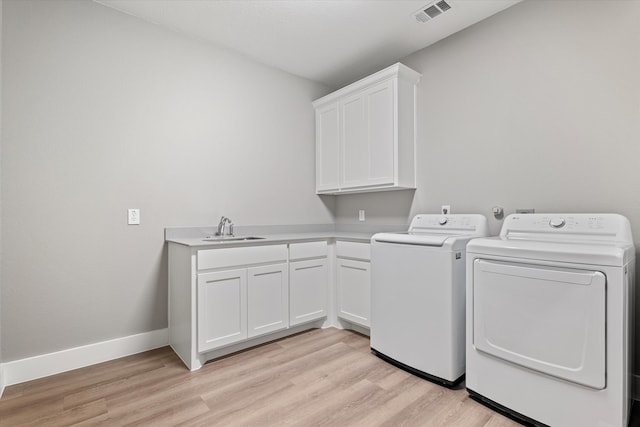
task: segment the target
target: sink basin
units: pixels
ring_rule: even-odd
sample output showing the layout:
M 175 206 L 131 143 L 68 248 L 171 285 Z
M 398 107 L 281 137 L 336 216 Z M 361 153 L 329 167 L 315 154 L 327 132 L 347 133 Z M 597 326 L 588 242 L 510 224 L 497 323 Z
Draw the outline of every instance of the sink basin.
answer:
M 241 241 L 245 241 L 258 240 L 265 239 L 264 237 L 246 236 L 208 236 L 202 239 L 203 241 L 214 242 L 220 242 Z

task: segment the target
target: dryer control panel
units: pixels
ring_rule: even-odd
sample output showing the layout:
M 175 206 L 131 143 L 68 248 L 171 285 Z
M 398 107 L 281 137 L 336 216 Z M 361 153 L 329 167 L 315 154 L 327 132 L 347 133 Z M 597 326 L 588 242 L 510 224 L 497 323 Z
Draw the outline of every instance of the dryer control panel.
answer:
M 504 238 L 533 238 L 539 240 L 556 240 L 560 238 L 572 240 L 595 240 L 625 242 L 632 243 L 631 231 L 629 222 L 624 216 L 616 214 L 513 214 L 506 218 L 501 231 L 500 236 Z

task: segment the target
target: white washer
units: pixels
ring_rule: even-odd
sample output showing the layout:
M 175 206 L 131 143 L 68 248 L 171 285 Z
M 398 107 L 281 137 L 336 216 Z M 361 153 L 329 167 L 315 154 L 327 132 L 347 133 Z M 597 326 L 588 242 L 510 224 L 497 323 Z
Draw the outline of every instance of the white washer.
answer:
M 446 386 L 452 386 L 463 380 L 465 369 L 464 335 L 465 331 L 465 246 L 472 237 L 486 236 L 488 232 L 487 219 L 481 215 L 416 215 L 412 221 L 408 233 L 380 233 L 373 236 L 371 242 L 371 318 L 370 335 L 372 352 L 381 358 L 414 374 Z
M 633 284 L 635 253 L 629 222 L 625 217 L 614 214 L 525 214 L 506 217 L 499 237 L 472 240 L 467 247 L 467 328 L 466 387 L 473 398 L 530 424 L 569 427 L 627 426 L 630 404 L 629 339 L 633 307 Z

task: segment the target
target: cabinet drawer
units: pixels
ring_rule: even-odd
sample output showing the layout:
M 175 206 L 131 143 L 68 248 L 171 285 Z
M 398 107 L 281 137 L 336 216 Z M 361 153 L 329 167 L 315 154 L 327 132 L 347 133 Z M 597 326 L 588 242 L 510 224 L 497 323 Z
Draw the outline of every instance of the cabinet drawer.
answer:
M 369 261 L 371 257 L 370 254 L 370 243 L 360 243 L 354 242 L 338 241 L 336 244 L 336 251 L 337 257 L 358 259 L 365 260 Z
M 319 242 L 293 243 L 289 245 L 289 250 L 290 260 L 293 260 L 309 258 L 316 258 L 327 257 L 327 241 L 321 241 Z
M 287 258 L 287 245 L 271 245 L 269 246 L 261 246 L 213 249 L 197 251 L 197 266 L 198 270 L 221 268 L 227 268 L 244 265 L 267 263 L 286 262 Z

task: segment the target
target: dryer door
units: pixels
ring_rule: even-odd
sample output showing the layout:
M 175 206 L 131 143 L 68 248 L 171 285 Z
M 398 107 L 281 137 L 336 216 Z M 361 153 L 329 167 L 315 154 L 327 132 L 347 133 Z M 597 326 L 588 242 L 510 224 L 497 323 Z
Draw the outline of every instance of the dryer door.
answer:
M 510 263 L 477 259 L 474 263 L 473 282 L 473 341 L 475 349 L 533 370 L 597 389 L 605 389 L 605 332 L 606 276 L 598 271 L 557 268 L 546 266 Z

